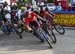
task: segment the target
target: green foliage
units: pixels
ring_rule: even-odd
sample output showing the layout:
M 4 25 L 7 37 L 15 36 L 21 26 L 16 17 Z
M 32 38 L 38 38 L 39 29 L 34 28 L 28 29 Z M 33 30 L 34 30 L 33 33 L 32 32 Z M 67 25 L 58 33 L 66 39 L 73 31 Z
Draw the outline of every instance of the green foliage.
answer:
M 28 0 L 24 0 L 25 3 L 28 4 L 29 4 L 29 1 Z

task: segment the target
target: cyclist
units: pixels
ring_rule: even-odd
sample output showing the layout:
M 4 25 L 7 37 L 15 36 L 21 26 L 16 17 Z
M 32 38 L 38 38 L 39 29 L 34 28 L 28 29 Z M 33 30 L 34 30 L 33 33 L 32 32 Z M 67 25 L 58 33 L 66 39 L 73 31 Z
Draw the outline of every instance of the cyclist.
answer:
M 55 15 L 46 7 L 47 8 L 43 8 L 43 6 L 40 6 L 40 14 L 44 19 L 48 20 L 49 24 L 51 24 L 52 25 L 54 21 L 53 22 Z M 46 23 L 44 22 L 42 21 L 42 23 Z M 51 25 L 50 27 L 52 27 Z
M 40 24 L 37 22 L 37 18 L 42 19 L 40 20 L 46 21 L 44 19 L 32 11 L 29 11 L 28 13 L 28 17 L 25 19 L 26 25 L 29 31 L 30 31 L 31 33 L 32 29 L 29 25 L 30 23 L 35 25 L 36 27 Z
M 49 15 L 49 18 L 52 17 L 50 18 L 54 18 L 54 14 L 46 7 L 47 8 L 43 8 L 43 6 L 40 6 L 40 13 L 43 18 L 47 18 Z

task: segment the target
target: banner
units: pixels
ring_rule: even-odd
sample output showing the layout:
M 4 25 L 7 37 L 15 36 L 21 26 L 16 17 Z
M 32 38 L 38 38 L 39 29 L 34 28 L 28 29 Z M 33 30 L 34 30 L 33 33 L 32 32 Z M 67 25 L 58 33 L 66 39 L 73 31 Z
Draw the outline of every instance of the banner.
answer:
M 75 26 L 75 14 L 55 14 L 55 18 L 56 22 L 57 23 L 61 25 L 70 26 Z

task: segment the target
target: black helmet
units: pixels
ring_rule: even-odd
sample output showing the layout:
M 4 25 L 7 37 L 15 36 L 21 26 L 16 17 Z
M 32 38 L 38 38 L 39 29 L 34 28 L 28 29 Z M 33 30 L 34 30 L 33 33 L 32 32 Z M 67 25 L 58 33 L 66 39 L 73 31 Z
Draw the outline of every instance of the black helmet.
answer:
M 45 9 L 45 11 L 48 11 L 49 10 L 47 6 Z

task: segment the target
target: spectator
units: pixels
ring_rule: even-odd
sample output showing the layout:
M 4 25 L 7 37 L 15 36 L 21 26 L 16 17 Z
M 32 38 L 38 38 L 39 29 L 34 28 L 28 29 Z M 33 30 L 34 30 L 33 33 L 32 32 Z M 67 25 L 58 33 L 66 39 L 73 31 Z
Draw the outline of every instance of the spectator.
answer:
M 11 8 L 11 10 L 17 10 L 17 3 L 12 3 Z
M 16 15 L 18 18 L 19 19 L 20 19 L 22 14 L 22 10 L 18 8 L 18 10 L 16 14 Z
M 4 7 L 8 5 L 9 4 L 5 1 L 3 5 Z
M 9 4 L 5 2 L 6 6 L 5 4 L 4 10 L 11 12 L 9 11 L 11 11 L 11 7 L 8 5 Z
M 2 21 L 2 12 L 3 14 L 2 10 L 2 6 L 0 4 L 0 21 Z

